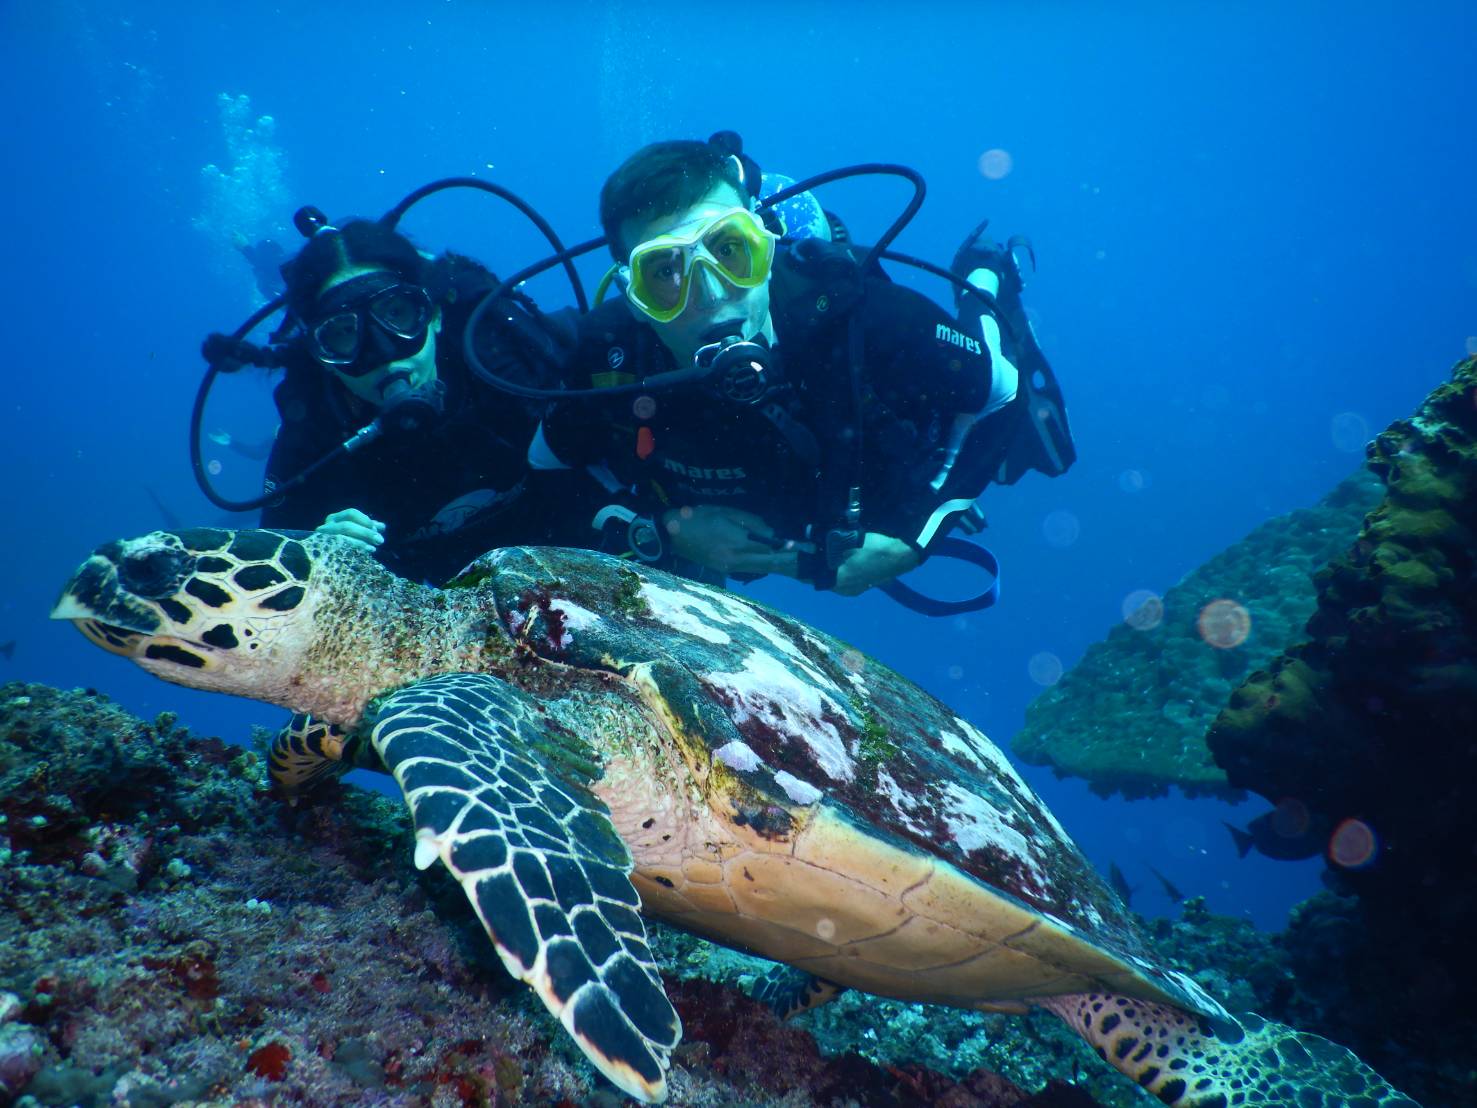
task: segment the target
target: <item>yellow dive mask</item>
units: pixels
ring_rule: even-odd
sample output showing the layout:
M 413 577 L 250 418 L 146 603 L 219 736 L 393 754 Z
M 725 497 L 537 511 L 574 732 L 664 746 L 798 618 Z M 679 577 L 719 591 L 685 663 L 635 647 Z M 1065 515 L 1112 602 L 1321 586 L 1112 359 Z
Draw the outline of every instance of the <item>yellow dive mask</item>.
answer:
M 749 289 L 763 284 L 770 275 L 777 237 L 764 226 L 758 215 L 740 206 L 719 213 L 687 233 L 663 235 L 643 242 L 632 250 L 629 262 L 618 270 L 627 298 L 638 309 L 657 323 L 669 323 L 685 310 L 699 267 L 706 266 L 717 276 L 736 288 Z

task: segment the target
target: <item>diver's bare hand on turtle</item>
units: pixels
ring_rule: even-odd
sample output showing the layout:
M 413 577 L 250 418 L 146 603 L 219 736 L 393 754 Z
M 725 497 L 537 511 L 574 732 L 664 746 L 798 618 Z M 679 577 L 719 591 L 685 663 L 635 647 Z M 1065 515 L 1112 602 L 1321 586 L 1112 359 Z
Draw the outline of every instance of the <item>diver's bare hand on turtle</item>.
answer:
M 317 533 L 335 535 L 348 539 L 372 553 L 384 542 L 385 524 L 370 517 L 357 509 L 349 508 L 329 514 L 323 523 L 316 529 Z
M 902 540 L 878 533 L 867 532 L 861 546 L 848 552 L 836 572 L 836 581 L 832 591 L 845 596 L 854 596 L 910 570 L 919 564 L 920 557 L 915 548 Z
M 758 515 L 738 509 L 714 505 L 699 505 L 666 511 L 661 521 L 673 551 L 682 558 L 725 573 L 778 573 L 795 576 L 798 571 L 796 553 L 776 539 L 773 529 Z

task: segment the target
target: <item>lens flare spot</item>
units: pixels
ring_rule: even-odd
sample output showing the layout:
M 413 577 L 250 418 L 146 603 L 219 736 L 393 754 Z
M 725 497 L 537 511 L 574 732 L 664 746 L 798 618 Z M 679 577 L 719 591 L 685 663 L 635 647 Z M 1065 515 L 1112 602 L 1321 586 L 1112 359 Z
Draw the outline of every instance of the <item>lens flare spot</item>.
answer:
M 1477 356 L 1477 335 L 1467 336 L 1465 343 L 1465 351 L 1468 356 Z
M 1330 430 L 1332 442 L 1338 450 L 1348 453 L 1362 453 L 1370 437 L 1368 423 L 1362 416 L 1354 412 L 1344 412 L 1333 416 Z
M 947 671 L 949 678 L 953 680 L 958 680 L 963 677 L 964 671 L 962 667 L 958 665 L 950 665 Z
M 1061 661 L 1055 654 L 1048 652 L 1040 652 L 1031 657 L 1028 663 L 1028 674 L 1034 682 L 1042 686 L 1047 687 L 1054 685 L 1060 680 L 1063 674 L 1063 667 Z
M 1149 590 L 1136 590 L 1125 597 L 1122 604 L 1123 620 L 1133 629 L 1141 631 L 1152 630 L 1162 622 L 1164 612 L 1163 601 L 1157 594 Z
M 1132 469 L 1121 472 L 1118 481 L 1121 490 L 1128 493 L 1136 493 L 1144 490 L 1148 484 L 1147 476 L 1141 471 Z
M 1368 824 L 1355 818 L 1347 818 L 1337 826 L 1329 840 L 1328 855 L 1331 861 L 1344 868 L 1357 869 L 1369 865 L 1376 858 L 1379 848 L 1376 833 Z
M 1013 158 L 1006 150 L 999 148 L 993 148 L 982 153 L 978 160 L 979 172 L 986 178 L 992 180 L 1000 180 L 1007 176 L 1013 168 Z
M 825 941 L 831 941 L 834 937 L 836 933 L 836 924 L 829 918 L 821 917 L 816 924 L 816 933 L 818 937 Z
M 1045 539 L 1053 547 L 1064 549 L 1074 544 L 1080 536 L 1081 527 L 1079 519 L 1072 512 L 1062 509 L 1050 513 L 1044 518 L 1042 526 Z
M 1197 631 L 1204 642 L 1218 649 L 1230 649 L 1241 645 L 1248 637 L 1251 627 L 1251 616 L 1247 609 L 1236 601 L 1228 599 L 1218 599 L 1203 606 L 1197 621 Z
M 219 476 L 223 469 L 222 463 L 217 459 L 212 459 L 207 464 L 206 469 L 211 476 Z
M 1311 825 L 1312 816 L 1306 804 L 1294 797 L 1286 797 L 1279 801 L 1271 814 L 1271 826 L 1273 831 L 1282 838 L 1295 839 L 1302 837 Z
M 636 398 L 632 406 L 632 411 L 636 418 L 643 420 L 649 420 L 655 415 L 657 408 L 657 403 L 654 397 L 644 395 Z
M 850 672 L 859 673 L 865 666 L 865 656 L 859 651 L 853 648 L 846 648 L 840 655 L 841 664 Z

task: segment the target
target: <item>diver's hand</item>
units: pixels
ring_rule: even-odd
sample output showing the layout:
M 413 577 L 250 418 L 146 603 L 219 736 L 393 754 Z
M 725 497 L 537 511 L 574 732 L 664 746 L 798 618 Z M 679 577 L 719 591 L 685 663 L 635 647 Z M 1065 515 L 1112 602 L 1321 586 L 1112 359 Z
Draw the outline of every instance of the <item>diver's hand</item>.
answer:
M 680 557 L 725 574 L 764 574 L 773 572 L 796 577 L 798 558 L 794 549 L 776 538 L 773 529 L 758 515 L 737 509 L 713 505 L 698 505 L 669 510 L 662 515 L 660 522 L 667 535 L 670 548 Z
M 316 529 L 316 533 L 334 535 L 347 538 L 372 554 L 384 541 L 385 524 L 370 517 L 357 509 L 350 508 L 329 514 L 323 523 Z
M 836 571 L 836 579 L 832 591 L 845 596 L 854 596 L 910 570 L 918 565 L 922 559 L 916 549 L 902 540 L 878 533 L 867 532 L 860 546 L 847 552 Z

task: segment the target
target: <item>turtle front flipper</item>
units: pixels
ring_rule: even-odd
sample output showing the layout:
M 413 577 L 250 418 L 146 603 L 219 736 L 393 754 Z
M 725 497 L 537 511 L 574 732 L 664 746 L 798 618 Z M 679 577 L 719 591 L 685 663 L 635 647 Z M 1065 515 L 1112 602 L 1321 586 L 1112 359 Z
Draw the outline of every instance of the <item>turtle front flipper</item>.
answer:
M 1419 1108 L 1416 1102 L 1395 1090 L 1352 1052 L 1332 1042 L 1249 1013 L 1239 1017 L 1239 1024 L 1218 1030 L 1202 1018 L 1165 1005 L 1110 994 L 1097 993 L 1037 999 L 1035 1003 L 1056 1013 L 1093 1046 L 1104 1059 L 1172 1108 Z
M 500 679 L 480 674 L 451 674 L 417 682 L 381 701 L 370 732 L 374 747 L 403 790 L 417 829 L 416 864 L 423 869 L 439 857 L 460 883 L 509 972 L 532 987 L 597 1068 L 620 1089 L 641 1101 L 657 1103 L 666 1096 L 665 1073 L 681 1034 L 680 1020 L 665 994 L 638 912 L 639 897 L 629 879 L 633 862 L 604 805 L 575 778 L 582 741 L 559 730 L 540 711 L 536 700 Z
M 343 760 L 344 746 L 347 735 L 342 728 L 316 719 L 304 713 L 295 713 L 276 735 L 269 750 L 270 776 L 289 804 L 295 805 L 301 796 L 322 781 L 348 768 L 348 763 Z
M 781 1019 L 820 1007 L 847 991 L 845 987 L 828 981 L 781 962 L 772 967 L 755 982 L 751 997 L 767 1006 Z

